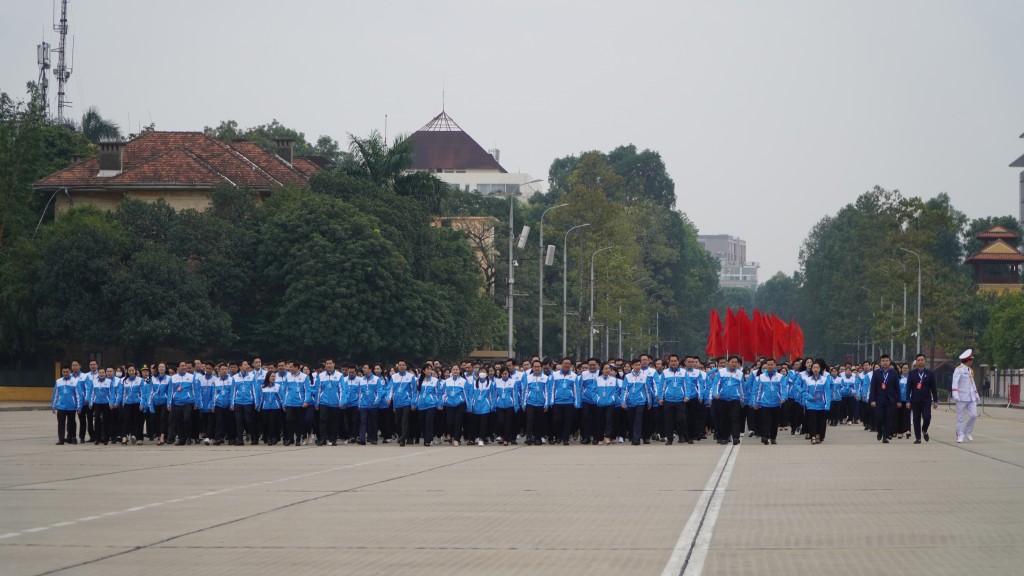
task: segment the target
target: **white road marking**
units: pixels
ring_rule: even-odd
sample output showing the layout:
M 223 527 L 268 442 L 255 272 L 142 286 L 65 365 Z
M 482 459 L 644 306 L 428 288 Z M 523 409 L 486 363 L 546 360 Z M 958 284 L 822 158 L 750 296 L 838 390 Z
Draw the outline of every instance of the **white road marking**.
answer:
M 727 472 L 730 476 L 740 446 L 730 446 L 724 450 L 679 537 L 667 564 L 662 572 L 662 576 L 679 576 L 684 573 L 699 575 L 710 540 L 711 529 L 717 517 L 728 479 Z M 699 567 L 693 564 L 700 552 Z M 701 538 L 706 529 L 706 538 Z M 703 545 L 703 551 L 698 550 Z
M 83 517 L 76 520 L 61 522 L 47 526 L 28 529 L 18 532 L 12 532 L 0 535 L 0 540 L 12 538 L 27 534 L 40 532 L 52 528 L 66 527 L 81 522 L 87 522 L 113 516 L 124 513 L 140 511 L 149 508 L 201 498 L 235 490 L 278 483 L 295 479 L 314 476 L 351 468 L 358 467 L 391 460 L 406 458 L 428 453 L 428 451 L 421 451 L 402 455 L 338 466 L 301 475 L 221 489 L 161 502 L 156 502 L 121 510 L 104 512 L 94 516 Z

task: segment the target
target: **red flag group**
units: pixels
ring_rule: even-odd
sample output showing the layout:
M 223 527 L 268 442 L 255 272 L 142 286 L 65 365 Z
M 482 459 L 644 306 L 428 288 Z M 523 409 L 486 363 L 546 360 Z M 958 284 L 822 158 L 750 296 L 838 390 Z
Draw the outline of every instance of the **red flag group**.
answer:
M 726 320 L 723 328 L 718 310 L 712 310 L 709 319 L 709 332 L 706 351 L 709 356 L 716 357 L 728 354 L 739 354 L 745 361 L 753 361 L 758 355 L 780 359 L 788 355 L 790 361 L 803 356 L 804 339 L 802 330 L 794 317 L 787 323 L 778 318 L 774 313 L 767 314 L 755 309 L 750 317 L 744 308 L 740 308 L 735 314 L 731 308 L 726 308 Z

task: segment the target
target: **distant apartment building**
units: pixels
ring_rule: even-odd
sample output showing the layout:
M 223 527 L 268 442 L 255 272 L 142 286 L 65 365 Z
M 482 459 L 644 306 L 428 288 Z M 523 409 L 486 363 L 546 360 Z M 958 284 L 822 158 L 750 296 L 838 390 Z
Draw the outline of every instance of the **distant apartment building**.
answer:
M 699 235 L 698 240 L 705 249 L 719 260 L 721 266 L 719 280 L 719 286 L 724 287 L 743 288 L 756 290 L 758 285 L 757 271 L 760 265 L 756 262 L 747 262 L 746 257 L 746 242 L 740 238 L 724 234 L 716 235 Z
M 474 191 L 486 195 L 503 195 L 514 192 L 527 199 L 540 188 L 528 184 L 517 191 L 517 187 L 535 179 L 527 173 L 510 173 L 499 164 L 500 150 L 486 150 L 464 131 L 444 110 L 424 126 L 408 137 L 414 144 L 414 157 L 412 166 L 406 172 L 430 172 L 450 186 L 465 191 Z
M 1019 178 L 1019 223 L 1024 227 L 1024 170 L 1021 170 Z M 1010 167 L 1020 168 L 1024 168 L 1024 155 L 1023 155 L 1010 164 Z M 1024 134 L 1021 134 L 1020 138 L 1024 139 Z

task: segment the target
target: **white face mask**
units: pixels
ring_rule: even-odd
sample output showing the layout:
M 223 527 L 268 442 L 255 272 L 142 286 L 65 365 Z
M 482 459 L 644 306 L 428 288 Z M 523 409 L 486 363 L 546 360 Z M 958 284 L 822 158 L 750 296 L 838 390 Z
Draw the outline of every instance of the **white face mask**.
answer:
M 478 379 L 483 380 L 487 379 L 487 373 L 483 371 L 482 371 L 478 373 Z
M 116 377 L 120 378 L 123 377 L 123 374 L 119 369 L 116 373 Z

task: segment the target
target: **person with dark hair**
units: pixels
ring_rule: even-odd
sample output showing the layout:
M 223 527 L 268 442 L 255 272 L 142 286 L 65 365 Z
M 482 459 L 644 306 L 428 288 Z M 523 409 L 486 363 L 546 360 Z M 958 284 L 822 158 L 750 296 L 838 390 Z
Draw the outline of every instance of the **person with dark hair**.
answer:
M 719 375 L 713 391 L 714 401 L 720 408 L 719 423 L 722 429 L 717 435 L 719 444 L 728 444 L 730 432 L 734 446 L 739 444 L 742 434 L 741 405 L 744 395 L 743 385 L 744 381 L 744 374 L 741 367 L 742 359 L 737 355 L 733 355 L 729 357 L 727 369 L 719 370 Z
M 434 374 L 434 366 L 428 362 L 422 367 L 415 393 L 415 403 L 412 409 L 417 412 L 418 418 L 423 439 L 423 446 L 428 447 L 434 444 L 434 424 L 439 411 L 444 410 L 441 398 L 441 382 Z
M 448 432 L 450 434 L 452 446 L 459 447 L 463 434 L 463 420 L 466 412 L 469 393 L 469 385 L 466 379 L 462 375 L 462 368 L 457 364 L 453 364 L 451 375 L 442 383 L 441 394 L 442 408 L 445 412 Z
M 852 365 L 847 362 L 836 383 L 840 393 L 842 406 L 840 410 L 840 418 L 843 423 L 850 425 L 857 421 L 857 404 L 856 397 L 858 380 L 852 369 Z
M 92 380 L 89 401 L 89 405 L 93 413 L 96 436 L 93 443 L 97 445 L 101 443 L 105 445 L 109 443 L 111 432 L 110 406 L 112 400 L 116 401 L 116 387 L 112 378 L 113 368 L 110 368 L 111 377 L 108 377 L 105 370 L 97 370 L 97 376 Z
M 394 434 L 395 424 L 394 412 L 390 405 L 391 388 L 392 384 L 390 375 L 384 373 L 383 366 L 379 363 L 373 364 L 373 374 L 380 378 L 380 381 L 377 406 L 377 421 L 383 445 L 389 443 Z
M 909 400 L 911 408 L 915 438 L 915 444 L 920 444 L 923 432 L 924 441 L 928 442 L 930 438 L 928 432 L 931 419 L 931 410 L 938 407 L 938 399 L 936 381 L 934 373 L 925 367 L 925 354 L 918 353 L 915 358 L 914 369 L 908 376 Z
M 201 372 L 196 372 L 197 388 L 196 408 L 198 409 L 199 428 L 203 437 L 202 445 L 212 445 L 215 432 L 215 417 L 216 381 L 217 377 L 212 362 L 203 363 Z
M 242 360 L 239 373 L 234 376 L 230 409 L 235 414 L 236 432 L 235 444 L 239 446 L 244 445 L 244 434 L 248 432 L 250 444 L 257 444 L 259 435 L 257 417 L 257 409 L 259 400 L 260 388 L 255 375 L 251 372 L 249 362 Z
M 861 366 L 861 369 L 859 377 L 860 381 L 859 392 L 859 410 L 864 430 L 876 431 L 874 412 L 871 405 L 871 381 L 874 373 L 870 361 L 864 361 Z
M 759 420 L 759 430 L 762 444 L 777 444 L 777 434 L 780 426 L 784 376 L 776 370 L 775 358 L 767 358 L 764 362 L 762 369 L 754 379 L 751 394 L 754 398 L 753 402 L 755 411 Z
M 689 401 L 687 397 L 685 371 L 680 365 L 679 355 L 671 354 L 669 358 L 669 365 L 661 375 L 661 385 L 657 393 L 657 399 L 660 409 L 663 429 L 662 433 L 666 445 L 673 445 L 677 432 L 680 442 L 693 442 L 687 431 L 686 407 Z
M 170 412 L 168 423 L 168 430 L 167 443 L 173 442 L 178 446 L 184 446 L 187 442 L 191 442 L 189 435 L 191 428 L 191 421 L 197 395 L 195 375 L 187 371 L 189 364 L 182 360 L 178 367 L 178 372 L 171 379 L 171 389 L 168 395 L 167 405 Z
M 51 402 L 51 410 L 57 417 L 58 438 L 56 444 L 61 445 L 66 443 L 73 444 L 77 443 L 75 436 L 75 415 L 81 409 L 82 401 L 79 393 L 77 380 L 72 378 L 70 366 L 62 366 L 62 377 L 55 382 Z
M 281 393 L 281 387 L 278 381 L 278 372 L 271 370 L 266 372 L 260 390 L 258 409 L 262 416 L 264 435 L 263 441 L 268 446 L 273 446 L 278 443 L 281 433 L 281 428 L 283 417 L 283 399 Z
M 499 377 L 494 381 L 495 397 L 496 431 L 503 445 L 508 446 L 516 437 L 516 414 L 520 407 L 519 384 L 511 376 L 508 366 L 502 366 L 499 373 Z
M 476 374 L 472 376 L 473 386 L 466 387 L 469 393 L 467 399 L 467 411 L 470 415 L 470 432 L 468 437 L 471 442 L 475 439 L 477 446 L 482 446 L 489 441 L 488 430 L 488 420 L 494 408 L 494 397 L 495 389 L 491 378 L 485 370 L 477 368 Z
M 128 365 L 126 369 L 126 376 L 122 382 L 122 397 L 121 401 L 122 407 L 121 432 L 122 444 L 142 444 L 142 420 L 143 416 L 142 399 L 143 380 L 137 373 L 135 365 Z
M 342 382 L 342 399 L 343 409 L 341 438 L 348 443 L 352 444 L 357 442 L 360 422 L 359 401 L 359 390 L 361 381 L 356 364 L 348 363 L 342 368 L 346 375 Z
M 300 371 L 297 362 L 291 361 L 286 364 L 288 371 L 282 381 L 278 383 L 282 388 L 282 395 L 285 413 L 283 446 L 302 445 L 302 426 L 306 409 L 309 405 L 310 399 L 308 395 L 308 376 Z
M 571 358 L 565 357 L 561 362 L 560 368 L 551 374 L 549 396 L 551 400 L 551 409 L 553 413 L 553 433 L 557 434 L 556 440 L 564 445 L 569 445 L 569 438 L 571 431 L 572 422 L 576 408 L 579 404 L 578 387 L 578 379 L 576 374 L 571 371 Z
M 828 371 L 828 367 L 823 359 L 813 360 L 809 373 L 805 373 L 803 377 L 804 385 L 804 403 L 806 410 L 805 431 L 812 444 L 820 444 L 825 438 L 828 423 L 827 419 L 833 396 L 833 383 Z
M 317 391 L 316 402 L 319 412 L 319 434 L 316 445 L 321 446 L 336 446 L 339 435 L 339 426 L 341 411 L 341 382 L 344 377 L 341 372 L 335 369 L 335 363 L 333 359 L 326 359 L 323 371 L 317 374 Z
M 405 446 L 411 439 L 410 416 L 415 399 L 416 376 L 408 370 L 408 363 L 404 360 L 399 360 L 397 364 L 397 372 L 391 376 L 391 404 L 394 410 L 399 434 L 399 446 Z
M 650 387 L 651 379 L 648 373 L 642 367 L 640 361 L 637 359 L 632 362 L 632 370 L 628 372 L 623 380 L 622 407 L 626 412 L 627 428 L 632 445 L 649 444 L 649 439 L 643 439 L 643 420 L 645 412 L 652 400 L 652 396 Z
M 373 445 L 378 444 L 377 406 L 381 387 L 382 379 L 374 374 L 368 363 L 362 366 L 362 375 L 359 379 L 358 396 L 357 404 L 359 412 L 358 443 L 365 446 L 367 442 Z
M 579 368 L 579 380 L 581 416 L 580 429 L 580 443 L 584 445 L 597 444 L 602 438 L 594 432 L 600 428 L 594 424 L 594 419 L 597 415 L 596 389 L 596 382 L 600 373 L 598 359 L 591 358 Z
M 548 382 L 548 376 L 543 373 L 543 366 L 540 360 L 532 360 L 532 370 L 524 376 L 523 391 L 523 407 L 526 413 L 526 445 L 541 445 L 543 441 L 543 418 L 549 407 Z
M 892 431 L 893 410 L 899 399 L 899 373 L 891 367 L 891 358 L 884 353 L 880 358 L 880 369 L 875 371 L 871 379 L 870 403 L 873 411 L 878 440 L 888 444 Z
M 909 392 L 909 365 L 904 363 L 899 365 L 898 369 L 900 373 L 899 380 L 899 395 L 895 412 L 894 435 L 898 437 L 904 434 L 906 439 L 910 439 L 910 415 Z
M 804 384 L 803 359 L 798 359 L 794 362 L 792 370 L 788 374 L 788 380 L 785 388 L 786 392 L 784 409 L 786 414 L 786 419 L 789 423 L 791 435 L 795 435 L 802 430 L 804 419 L 804 408 L 803 404 L 804 390 Z
M 168 373 L 166 363 L 161 362 L 157 364 L 155 373 L 152 378 L 151 393 L 149 403 L 153 410 L 153 421 L 155 430 L 159 433 L 157 445 L 164 445 L 166 441 L 166 437 L 168 429 L 168 417 L 169 413 L 167 405 L 171 384 L 171 377 Z
M 234 443 L 236 437 L 234 433 L 228 434 L 228 425 L 233 433 L 234 429 L 234 418 L 231 414 L 231 404 L 233 393 L 233 380 L 228 374 L 228 368 L 223 362 L 217 366 L 217 377 L 214 384 L 214 425 L 213 444 L 218 446 L 224 443 L 226 437 L 230 445 Z
M 609 362 L 605 362 L 602 366 L 602 374 L 596 379 L 595 390 L 597 414 L 593 424 L 595 427 L 594 436 L 598 435 L 598 429 L 602 430 L 603 439 L 598 441 L 597 445 L 610 445 L 614 443 L 614 419 L 616 410 L 622 402 L 622 383 L 617 376 L 614 366 Z

